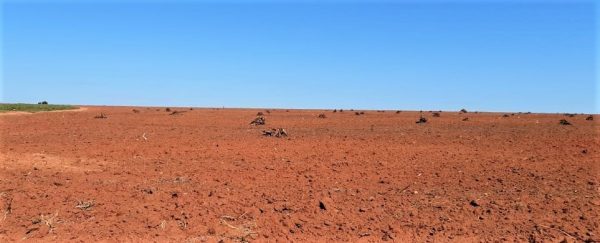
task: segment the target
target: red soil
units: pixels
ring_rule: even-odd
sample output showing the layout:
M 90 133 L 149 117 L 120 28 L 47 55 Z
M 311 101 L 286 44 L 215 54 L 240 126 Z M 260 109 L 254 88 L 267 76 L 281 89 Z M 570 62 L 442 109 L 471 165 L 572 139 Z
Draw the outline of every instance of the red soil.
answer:
M 562 115 L 516 114 L 507 118 L 497 113 L 472 113 L 442 112 L 438 118 L 425 111 L 426 124 L 416 124 L 418 112 L 367 112 L 359 117 L 352 112 L 274 110 L 265 114 L 267 125 L 261 126 L 248 125 L 259 110 L 219 109 L 196 109 L 174 115 L 157 108 L 138 108 L 138 114 L 125 107 L 89 107 L 82 112 L 58 112 L 23 115 L 0 116 L 0 241 L 17 241 L 23 239 L 42 241 L 228 241 L 426 241 L 521 241 L 534 240 L 569 241 L 600 240 L 600 198 L 598 121 L 586 121 L 584 116 L 566 117 Z M 284 127 L 290 136 L 281 138 L 261 136 L 261 130 Z M 559 119 L 568 119 L 572 126 L 558 125 Z M 102 112 L 108 119 L 93 119 Z M 321 113 L 326 113 L 326 119 L 316 118 Z

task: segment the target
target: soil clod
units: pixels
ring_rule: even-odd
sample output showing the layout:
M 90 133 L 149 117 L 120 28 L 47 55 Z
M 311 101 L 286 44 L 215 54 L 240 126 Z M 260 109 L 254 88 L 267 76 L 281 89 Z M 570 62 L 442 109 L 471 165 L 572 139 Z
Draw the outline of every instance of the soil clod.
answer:
M 471 200 L 469 204 L 474 207 L 478 207 L 481 205 L 475 200 Z
M 323 201 L 319 201 L 319 208 L 322 210 L 327 210 L 326 206 Z

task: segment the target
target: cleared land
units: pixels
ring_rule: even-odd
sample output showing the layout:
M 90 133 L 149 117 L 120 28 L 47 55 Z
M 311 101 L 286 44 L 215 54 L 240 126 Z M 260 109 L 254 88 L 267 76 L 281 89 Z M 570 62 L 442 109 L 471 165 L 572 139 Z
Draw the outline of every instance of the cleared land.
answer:
M 367 111 L 361 115 L 351 111 L 279 110 L 263 111 L 266 125 L 249 125 L 259 110 L 224 109 L 171 109 L 168 113 L 164 108 L 88 107 L 80 112 L 54 112 L 0 117 L 0 241 L 31 239 L 37 241 L 138 241 L 148 239 L 163 241 L 325 241 L 425 241 L 527 241 L 536 240 L 569 241 L 600 240 L 600 199 L 598 119 L 587 121 L 585 115 L 516 114 L 443 112 L 437 117 L 428 112 L 422 113 L 427 122 L 418 124 L 419 112 Z M 289 137 L 264 137 L 263 130 L 283 127 Z M 565 119 L 573 125 L 559 125 L 559 119 Z

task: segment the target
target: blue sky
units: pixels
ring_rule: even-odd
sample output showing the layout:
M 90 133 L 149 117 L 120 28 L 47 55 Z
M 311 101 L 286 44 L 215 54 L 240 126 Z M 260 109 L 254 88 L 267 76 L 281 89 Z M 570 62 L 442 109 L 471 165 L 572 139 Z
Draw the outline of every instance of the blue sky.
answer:
M 239 107 L 332 108 L 436 110 L 459 110 L 559 112 L 599 112 L 597 60 L 597 5 L 592 1 L 427 1 L 423 3 L 407 1 L 331 1 L 327 2 L 239 1 L 220 2 L 200 1 L 129 1 L 125 3 L 117 1 L 7 1 L 2 4 L 2 102 L 36 102 L 41 100 L 68 104 Z

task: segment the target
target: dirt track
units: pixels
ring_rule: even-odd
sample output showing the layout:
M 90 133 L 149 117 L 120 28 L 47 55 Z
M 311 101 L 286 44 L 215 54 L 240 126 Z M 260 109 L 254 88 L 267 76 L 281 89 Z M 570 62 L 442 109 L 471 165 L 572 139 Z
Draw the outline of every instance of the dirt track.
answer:
M 173 109 L 187 112 L 174 115 L 157 108 L 135 108 L 89 107 L 82 112 L 58 112 L 23 115 L 0 116 L 0 241 L 18 241 L 22 239 L 54 241 L 141 241 L 149 239 L 160 241 L 303 241 L 425 241 L 521 241 L 536 240 L 569 241 L 600 240 L 600 146 L 598 119 L 586 121 L 584 116 L 517 114 L 507 117 L 497 113 L 474 113 L 442 112 L 439 118 L 426 111 L 427 124 L 415 124 L 419 112 L 382 112 L 370 111 L 358 116 L 351 112 L 275 110 L 265 114 L 266 126 L 248 125 L 259 110 L 215 109 Z M 260 134 L 263 129 L 284 127 L 290 136 L 286 138 L 265 137 Z M 559 119 L 568 119 L 572 126 L 558 125 Z M 108 119 L 93 119 L 102 112 Z M 319 113 L 325 113 L 326 119 L 317 118 Z

